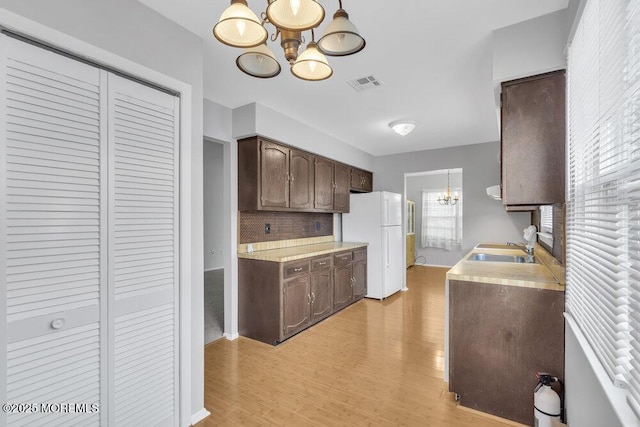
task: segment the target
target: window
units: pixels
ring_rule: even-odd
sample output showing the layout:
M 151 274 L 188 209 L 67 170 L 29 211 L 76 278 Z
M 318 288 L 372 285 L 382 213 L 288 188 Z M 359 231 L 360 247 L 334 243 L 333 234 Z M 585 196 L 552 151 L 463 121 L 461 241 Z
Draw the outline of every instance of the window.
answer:
M 455 205 L 441 205 L 438 201 L 438 195 L 442 193 L 442 189 L 422 190 L 422 215 L 421 246 L 424 248 L 431 247 L 452 250 L 453 245 L 462 245 L 462 188 L 452 188 L 450 191 L 458 193 L 459 199 Z
M 540 241 L 548 246 L 550 249 L 553 248 L 553 206 L 549 205 L 544 206 L 540 206 L 540 231 L 538 234 Z
M 613 382 L 620 387 L 629 387 L 629 402 L 636 415 L 640 415 L 640 110 L 640 0 L 588 0 L 569 51 L 569 182 L 567 208 L 567 312 L 579 327 Z

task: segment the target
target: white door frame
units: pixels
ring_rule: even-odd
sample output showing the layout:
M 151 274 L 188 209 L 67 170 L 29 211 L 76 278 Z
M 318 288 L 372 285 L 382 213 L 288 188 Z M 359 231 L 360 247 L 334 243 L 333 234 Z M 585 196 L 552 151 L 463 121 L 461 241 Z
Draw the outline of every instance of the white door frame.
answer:
M 37 40 L 42 40 L 65 51 L 118 70 L 129 75 L 174 91 L 180 93 L 180 271 L 180 298 L 179 389 L 180 398 L 179 407 L 180 426 L 190 426 L 192 421 L 191 412 L 192 357 L 191 346 L 191 262 L 191 198 L 191 163 L 192 141 L 191 137 L 192 119 L 192 89 L 190 85 L 100 48 L 4 9 L 0 8 L 0 26 L 4 28 Z M 205 418 L 209 413 L 203 408 L 198 414 L 198 418 Z

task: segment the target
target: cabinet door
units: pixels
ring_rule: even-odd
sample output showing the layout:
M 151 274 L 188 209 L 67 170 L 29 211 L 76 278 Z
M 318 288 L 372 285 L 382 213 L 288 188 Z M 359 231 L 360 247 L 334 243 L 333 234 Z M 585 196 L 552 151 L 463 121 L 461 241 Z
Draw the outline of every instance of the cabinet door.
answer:
M 349 212 L 350 188 L 350 170 L 349 166 L 337 163 L 334 165 L 334 200 L 333 207 L 335 212 Z
M 314 161 L 314 174 L 315 178 L 314 183 L 314 207 L 315 209 L 332 211 L 334 202 L 333 195 L 333 178 L 334 162 L 322 158 L 316 157 Z
M 350 190 L 358 192 L 372 192 L 372 173 L 370 172 L 355 168 L 351 168 L 351 173 Z
M 331 303 L 332 277 L 331 268 L 325 268 L 313 272 L 311 276 L 311 322 L 315 322 L 328 316 L 331 312 Z
M 310 275 L 305 273 L 283 283 L 283 338 L 289 337 L 305 328 L 310 322 Z
M 308 153 L 296 150 L 290 150 L 290 165 L 289 200 L 289 207 L 299 209 L 313 209 L 313 195 L 314 191 L 313 178 L 313 171 L 312 156 Z
M 353 266 L 353 301 L 363 298 L 366 294 L 367 288 L 366 289 L 367 273 L 367 263 L 366 259 L 358 261 L 354 261 Z
M 289 149 L 273 143 L 262 141 L 260 151 L 261 158 L 260 187 L 261 195 L 260 199 L 261 207 L 289 207 Z
M 352 277 L 353 279 L 352 270 L 352 264 L 347 264 L 349 265 L 337 266 L 334 269 L 334 311 L 338 310 L 350 304 L 353 300 Z
M 565 199 L 565 73 L 561 71 L 503 83 L 502 88 L 502 101 L 501 164 L 502 172 L 501 179 L 503 204 L 508 206 L 517 205 L 534 205 L 564 203 Z

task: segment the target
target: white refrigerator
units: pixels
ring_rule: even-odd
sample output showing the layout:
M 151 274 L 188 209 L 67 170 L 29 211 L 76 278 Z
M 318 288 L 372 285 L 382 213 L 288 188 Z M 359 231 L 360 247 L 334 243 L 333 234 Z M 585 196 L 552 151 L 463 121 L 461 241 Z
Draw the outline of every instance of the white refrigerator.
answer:
M 370 193 L 351 194 L 350 203 L 350 212 L 342 215 L 342 237 L 345 242 L 368 242 L 367 277 L 367 298 L 383 299 L 402 289 L 403 285 L 404 273 L 402 258 L 403 249 L 402 234 L 402 210 L 401 195 L 389 192 L 374 192 Z

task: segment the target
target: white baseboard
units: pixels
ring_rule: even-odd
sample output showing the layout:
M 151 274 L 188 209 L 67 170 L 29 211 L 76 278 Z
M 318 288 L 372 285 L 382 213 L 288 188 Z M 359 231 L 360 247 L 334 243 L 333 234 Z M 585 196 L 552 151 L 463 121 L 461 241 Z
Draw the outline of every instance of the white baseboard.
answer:
M 224 269 L 224 267 L 213 267 L 215 268 L 206 269 L 203 271 L 207 272 L 211 271 Z
M 191 425 L 195 425 L 196 424 L 200 421 L 212 414 L 209 411 L 204 408 L 203 408 L 191 416 Z
M 223 337 L 231 341 L 236 340 L 239 336 L 239 334 L 237 333 L 232 334 L 228 333 L 223 333 Z
M 414 264 L 414 266 L 426 267 L 430 267 L 447 268 L 451 268 L 454 266 L 446 265 L 445 265 L 427 264 Z
M 402 290 L 400 291 L 405 292 L 409 290 L 409 289 L 408 287 L 404 287 L 400 289 Z

